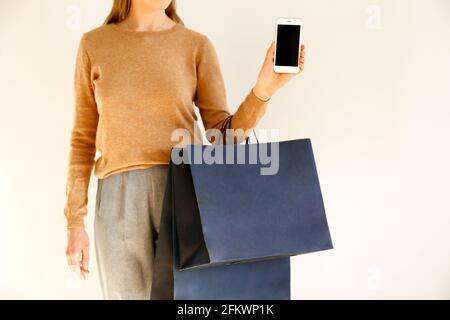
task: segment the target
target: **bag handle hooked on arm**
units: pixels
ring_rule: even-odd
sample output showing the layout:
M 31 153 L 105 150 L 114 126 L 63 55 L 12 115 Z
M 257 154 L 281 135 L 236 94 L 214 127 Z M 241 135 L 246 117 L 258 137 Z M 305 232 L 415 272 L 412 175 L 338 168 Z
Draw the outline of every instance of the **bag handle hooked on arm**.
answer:
M 227 129 L 231 129 L 231 123 L 233 116 L 232 116 L 228 118 L 225 127 L 224 125 L 223 136 L 223 144 L 227 143 L 226 142 L 226 131 Z M 259 141 L 254 128 L 252 128 L 252 131 L 255 137 L 257 145 L 258 143 L 259 145 Z M 250 135 L 248 135 L 245 140 L 247 145 L 248 144 L 249 144 L 250 139 Z

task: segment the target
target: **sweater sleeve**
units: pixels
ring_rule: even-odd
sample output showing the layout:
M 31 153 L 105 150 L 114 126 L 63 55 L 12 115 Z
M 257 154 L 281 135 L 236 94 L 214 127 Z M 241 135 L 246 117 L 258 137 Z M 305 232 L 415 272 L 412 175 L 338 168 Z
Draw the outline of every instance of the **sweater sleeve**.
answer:
M 235 136 L 235 142 L 242 142 L 248 135 L 247 130 L 253 129 L 259 121 L 266 111 L 268 100 L 262 100 L 254 94 L 253 89 L 250 90 L 234 114 L 230 114 L 227 103 L 226 92 L 223 78 L 217 53 L 212 43 L 208 37 L 204 35 L 204 40 L 201 45 L 197 60 L 197 88 L 194 103 L 199 109 L 202 120 L 206 130 L 211 129 L 217 129 L 223 131 L 227 126 L 229 121 L 232 121 L 228 127 L 235 130 L 241 129 L 247 132 L 243 135 Z
M 80 41 L 76 57 L 74 80 L 74 102 L 73 125 L 70 138 L 70 148 L 66 188 L 66 202 L 64 208 L 64 214 L 66 218 L 68 228 L 77 227 L 84 227 L 84 217 L 87 213 L 88 189 L 91 174 L 94 163 L 96 148 L 95 142 L 98 120 L 99 116 L 97 110 L 92 83 L 91 63 L 86 46 L 86 39 L 84 35 Z

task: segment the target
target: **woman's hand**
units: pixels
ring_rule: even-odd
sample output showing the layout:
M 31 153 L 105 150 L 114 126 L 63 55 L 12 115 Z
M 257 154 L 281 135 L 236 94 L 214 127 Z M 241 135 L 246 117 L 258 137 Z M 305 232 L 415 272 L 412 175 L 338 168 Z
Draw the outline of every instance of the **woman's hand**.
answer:
M 274 72 L 274 62 L 275 42 L 272 43 L 266 54 L 266 56 L 262 67 L 259 73 L 257 81 L 253 89 L 254 94 L 258 97 L 263 100 L 267 100 L 271 98 L 275 92 L 283 86 L 291 79 L 300 73 L 304 70 L 305 54 L 305 46 L 302 44 L 300 48 L 300 52 L 298 64 L 299 66 L 299 72 L 295 74 L 283 73 L 278 73 Z
M 84 280 L 89 271 L 89 241 L 88 236 L 83 227 L 72 228 L 67 230 L 68 240 L 66 252 L 67 261 L 72 270 L 72 271 L 76 272 L 80 271 L 80 275 Z

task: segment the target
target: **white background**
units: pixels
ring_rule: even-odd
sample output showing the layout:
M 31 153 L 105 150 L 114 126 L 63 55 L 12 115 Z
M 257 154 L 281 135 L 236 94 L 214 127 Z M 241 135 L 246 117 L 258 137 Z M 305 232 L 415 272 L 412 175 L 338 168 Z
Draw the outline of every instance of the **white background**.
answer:
M 450 2 L 446 0 L 319 0 L 315 1 L 261 0 L 180 0 L 179 13 L 188 27 L 208 35 L 217 49 L 226 83 L 230 109 L 234 111 L 254 83 L 268 46 L 273 37 L 275 19 L 280 16 L 301 17 L 304 22 L 304 41 L 307 47 L 306 70 L 273 97 L 267 113 L 257 127 L 263 129 L 279 129 L 282 140 L 308 137 L 312 140 L 335 249 L 292 258 L 292 299 L 339 299 L 450 298 L 450 206 L 449 202 L 450 156 Z M 109 11 L 111 1 L 67 0 L 0 0 L 0 298 L 75 299 L 96 299 L 101 297 L 94 257 L 89 279 L 81 283 L 71 281 L 64 256 L 66 238 L 63 208 L 70 133 L 73 117 L 73 75 L 76 49 L 82 33 L 100 25 Z M 91 238 L 91 256 L 94 256 L 92 228 L 96 181 L 92 177 L 89 195 L 88 231 Z

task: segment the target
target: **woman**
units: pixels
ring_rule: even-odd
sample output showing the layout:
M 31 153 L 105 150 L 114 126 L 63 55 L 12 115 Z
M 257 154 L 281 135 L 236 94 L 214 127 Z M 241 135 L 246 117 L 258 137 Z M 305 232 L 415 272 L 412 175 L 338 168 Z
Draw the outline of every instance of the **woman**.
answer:
M 198 128 L 192 103 L 198 106 L 205 129 L 224 130 L 225 126 L 249 132 L 264 114 L 268 100 L 294 75 L 273 73 L 274 42 L 269 48 L 255 84 L 233 115 L 229 112 L 226 101 L 224 83 L 215 49 L 208 37 L 185 26 L 176 12 L 175 0 L 115 0 L 110 14 L 103 25 L 84 34 L 80 41 L 76 60 L 75 79 L 75 107 L 66 190 L 67 199 L 64 210 L 68 230 L 67 259 L 70 266 L 81 273 L 83 279 L 89 271 L 89 240 L 84 228 L 84 217 L 87 211 L 87 195 L 91 172 L 94 166 L 98 180 L 95 221 L 95 246 L 103 294 L 106 299 L 149 299 L 152 280 L 152 266 L 159 227 L 163 195 L 171 149 L 177 142 L 171 140 L 171 134 L 178 129 L 186 129 L 194 138 L 193 143 L 201 143 L 201 139 L 195 138 Z M 301 72 L 304 64 L 304 49 L 302 45 L 299 61 Z M 97 149 L 102 154 L 94 161 Z

